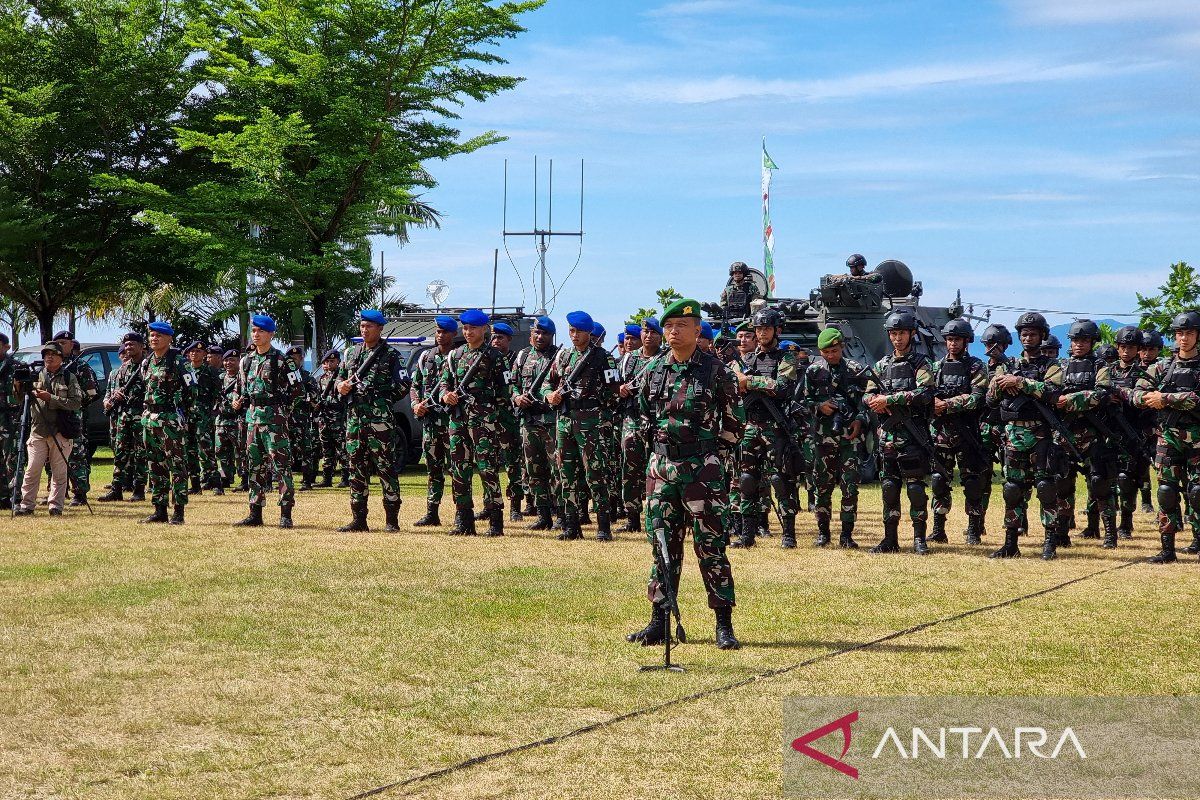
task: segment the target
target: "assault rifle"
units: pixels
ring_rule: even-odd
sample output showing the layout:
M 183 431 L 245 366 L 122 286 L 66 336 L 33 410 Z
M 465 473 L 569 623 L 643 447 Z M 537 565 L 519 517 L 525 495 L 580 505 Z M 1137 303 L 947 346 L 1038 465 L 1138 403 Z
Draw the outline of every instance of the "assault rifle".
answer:
M 1086 471 L 1085 458 L 1075 443 L 1073 434 L 1065 424 L 1045 403 L 1030 395 L 1025 395 L 1026 400 L 1032 404 L 1053 431 L 1058 434 L 1067 453 L 1080 471 Z
M 467 388 L 483 364 L 488 358 L 487 352 L 481 346 L 478 358 L 468 369 L 460 381 L 456 381 L 455 386 L 451 389 L 458 395 L 459 403 L 450 407 L 450 415 L 453 420 L 460 421 L 465 417 L 467 406 L 476 401 Z M 454 371 L 450 369 L 450 373 L 453 379 Z M 464 355 L 470 350 L 463 350 Z
M 987 453 L 976 427 L 966 423 L 965 414 L 948 414 L 934 417 L 934 420 L 944 422 L 966 447 L 970 455 L 975 458 L 980 467 L 987 468 L 992 464 L 992 457 Z M 942 390 L 938 390 L 934 392 L 936 398 L 944 400 L 962 395 L 958 394 L 947 394 Z
M 348 379 L 351 385 L 351 390 L 350 394 L 353 394 L 365 385 L 364 381 L 372 368 L 384 352 L 391 348 L 386 342 L 381 342 L 375 346 Z M 331 384 L 337 382 L 331 380 Z
M 539 406 L 544 407 L 544 403 L 537 395 L 548 376 L 560 349 L 556 344 L 550 350 L 545 364 L 535 377 L 528 388 L 519 396 L 524 397 L 534 405 L 524 408 L 518 407 L 518 416 L 525 418 L 539 412 L 535 411 Z
M 642 666 L 639 671 L 663 670 L 679 672 L 684 671 L 682 667 L 671 663 L 672 634 L 670 624 L 672 615 L 676 621 L 675 636 L 682 643 L 687 643 L 686 634 L 681 622 L 681 617 L 677 600 L 677 592 L 670 567 L 670 557 L 665 529 L 660 527 L 655 530 L 654 552 L 658 582 L 663 595 L 663 601 L 659 604 L 665 611 L 663 619 L 664 664 L 659 665 Z
M 929 457 L 934 472 L 948 479 L 952 478 L 952 473 L 940 459 L 937 454 L 927 430 L 923 431 L 909 414 L 898 415 L 889 413 L 886 419 L 880 423 L 885 428 L 894 427 L 897 423 L 908 433 L 911 441 Z M 863 369 L 859 376 L 874 380 L 882 388 L 883 382 L 870 366 Z
M 558 388 L 563 397 L 563 401 L 559 407 L 562 413 L 570 411 L 570 401 L 578 399 L 583 387 L 575 385 L 583 376 L 583 372 L 593 359 L 595 353 L 602 353 L 599 347 L 589 346 L 588 350 L 582 356 L 568 375 L 564 377 Z

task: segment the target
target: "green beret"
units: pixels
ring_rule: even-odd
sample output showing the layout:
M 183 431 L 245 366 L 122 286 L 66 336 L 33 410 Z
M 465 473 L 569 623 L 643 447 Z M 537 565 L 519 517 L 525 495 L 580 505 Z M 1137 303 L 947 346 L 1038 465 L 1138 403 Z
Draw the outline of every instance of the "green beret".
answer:
M 820 333 L 817 343 L 819 349 L 824 349 L 834 344 L 844 341 L 844 336 L 841 331 L 833 327 L 827 327 Z
M 700 303 L 693 299 L 685 299 L 678 299 L 666 307 L 660 321 L 664 323 L 672 318 L 679 317 L 691 317 L 698 320 L 701 319 L 701 313 Z
M 737 325 L 735 329 L 735 333 L 739 333 L 745 331 L 754 331 L 748 318 Z

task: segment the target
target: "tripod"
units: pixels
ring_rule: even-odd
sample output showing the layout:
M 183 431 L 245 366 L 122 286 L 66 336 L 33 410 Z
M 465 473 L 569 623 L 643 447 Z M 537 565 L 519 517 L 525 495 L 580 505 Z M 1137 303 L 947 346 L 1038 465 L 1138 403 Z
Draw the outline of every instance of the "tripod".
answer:
M 21 421 L 21 437 L 18 444 L 19 445 L 17 468 L 14 472 L 14 485 L 12 495 L 13 515 L 15 515 L 18 504 L 25 465 L 21 463 L 25 454 L 24 444 L 29 434 L 29 426 L 32 406 L 33 388 L 29 387 L 24 393 Z M 69 461 L 58 440 L 57 429 L 49 438 L 64 462 L 67 466 L 67 478 L 69 486 L 76 495 L 82 496 L 90 515 L 94 515 L 94 511 L 85 495 L 80 495 L 77 484 L 69 469 Z M 39 418 L 52 429 L 40 406 L 37 410 Z

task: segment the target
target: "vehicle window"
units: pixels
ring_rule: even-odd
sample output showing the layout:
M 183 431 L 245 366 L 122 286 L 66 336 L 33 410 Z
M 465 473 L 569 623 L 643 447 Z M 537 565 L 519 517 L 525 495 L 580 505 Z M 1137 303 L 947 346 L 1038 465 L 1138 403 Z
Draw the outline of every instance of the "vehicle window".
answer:
M 107 364 L 102 351 L 94 351 L 83 356 L 82 361 L 90 367 L 98 380 L 106 380 L 108 376 L 108 371 Z

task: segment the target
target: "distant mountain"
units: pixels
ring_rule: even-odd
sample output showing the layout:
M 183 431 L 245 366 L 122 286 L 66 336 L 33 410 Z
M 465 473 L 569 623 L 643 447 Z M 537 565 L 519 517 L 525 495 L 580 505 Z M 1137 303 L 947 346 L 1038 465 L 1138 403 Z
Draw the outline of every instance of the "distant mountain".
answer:
M 1059 339 L 1063 346 L 1062 355 L 1066 357 L 1068 345 L 1067 333 L 1072 323 L 1068 322 L 1059 325 L 1051 326 L 1051 333 Z M 985 347 L 977 339 L 967 347 L 970 353 L 980 358 L 985 358 Z M 1014 343 L 1007 351 L 1007 355 L 1016 356 L 1020 354 L 1021 348 L 1016 336 L 1016 332 L 1010 326 L 1009 329 L 1014 339 Z M 1115 328 L 1119 328 L 1130 323 L 1107 319 L 1095 320 L 1099 324 L 1105 323 Z M 981 334 L 986 326 L 981 326 L 976 332 L 977 337 Z

